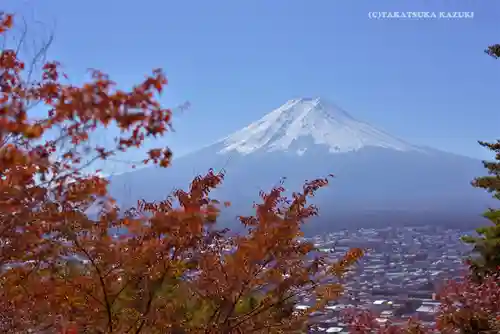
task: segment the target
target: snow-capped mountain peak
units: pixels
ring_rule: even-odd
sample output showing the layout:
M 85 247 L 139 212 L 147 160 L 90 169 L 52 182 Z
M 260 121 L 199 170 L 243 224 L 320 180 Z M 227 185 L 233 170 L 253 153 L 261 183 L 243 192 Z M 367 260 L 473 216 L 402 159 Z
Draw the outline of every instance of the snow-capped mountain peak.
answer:
M 289 100 L 284 104 L 248 126 L 218 141 L 223 146 L 219 153 L 237 152 L 244 155 L 256 152 L 292 151 L 299 155 L 303 154 L 310 148 L 311 144 L 324 145 L 330 153 L 339 153 L 355 151 L 365 147 L 375 147 L 386 148 L 402 151 L 423 150 L 387 133 L 366 123 L 356 120 L 345 111 L 338 107 L 319 98 L 300 98 Z

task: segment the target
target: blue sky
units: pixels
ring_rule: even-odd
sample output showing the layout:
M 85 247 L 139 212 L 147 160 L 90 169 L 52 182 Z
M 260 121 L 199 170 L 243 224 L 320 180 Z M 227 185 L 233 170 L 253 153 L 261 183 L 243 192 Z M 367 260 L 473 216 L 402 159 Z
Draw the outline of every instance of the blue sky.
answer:
M 87 68 L 97 68 L 106 72 L 124 88 L 138 82 L 154 67 L 163 67 L 171 83 L 162 98 L 165 105 L 174 107 L 189 100 L 191 108 L 174 118 L 175 133 L 169 135 L 161 142 L 171 146 L 175 154 L 180 155 L 207 144 L 248 124 L 291 98 L 297 97 L 322 96 L 341 106 L 357 118 L 367 121 L 411 142 L 480 158 L 489 158 L 490 154 L 476 144 L 477 139 L 491 140 L 499 137 L 500 112 L 496 97 L 500 96 L 499 63 L 482 52 L 488 44 L 500 42 L 500 3 L 493 1 L 411 1 L 269 0 L 235 1 L 105 0 L 69 1 L 55 0 L 33 1 L 8 0 L 3 2 L 3 8 L 23 15 L 28 21 L 37 20 L 54 29 L 56 36 L 48 57 L 61 61 L 74 82 L 82 82 Z M 474 19 L 448 20 L 369 20 L 369 11 L 474 11 Z M 102 140 L 112 139 L 112 132 L 101 133 Z

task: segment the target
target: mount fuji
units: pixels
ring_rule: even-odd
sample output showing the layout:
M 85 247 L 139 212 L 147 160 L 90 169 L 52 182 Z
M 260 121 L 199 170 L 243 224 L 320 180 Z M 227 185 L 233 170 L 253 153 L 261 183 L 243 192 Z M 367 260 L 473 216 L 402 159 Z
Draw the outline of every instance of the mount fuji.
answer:
M 271 152 L 276 151 L 294 151 L 300 156 L 315 145 L 322 145 L 321 149 L 326 150 L 330 153 L 345 153 L 359 150 L 364 147 L 379 147 L 402 151 L 419 150 L 418 148 L 407 143 L 400 139 L 393 137 L 370 125 L 356 120 L 343 110 L 318 99 L 298 99 L 290 100 L 280 107 L 276 109 L 259 120 L 221 140 L 224 147 L 219 153 L 236 152 L 244 155 L 259 151 Z
M 150 167 L 111 177 L 110 192 L 123 207 L 133 205 L 138 199 L 161 200 L 175 187 L 186 188 L 194 176 L 205 173 L 210 168 L 226 170 L 227 174 L 223 185 L 212 194 L 221 201 L 231 200 L 232 207 L 224 212 L 224 224 L 233 226 L 236 214 L 249 214 L 260 190 L 269 190 L 285 177 L 285 188 L 295 191 L 300 189 L 303 182 L 332 173 L 335 177 L 327 189 L 322 189 L 314 199 L 320 210 L 319 226 L 323 229 L 352 226 L 372 226 L 378 224 L 444 224 L 468 226 L 476 222 L 489 203 L 489 195 L 471 187 L 470 182 L 474 177 L 485 174 L 480 161 L 430 148 L 417 146 L 389 134 L 376 127 L 356 119 L 340 108 L 320 98 L 302 98 L 291 100 L 246 127 L 192 153 L 173 160 L 172 167 L 165 169 Z

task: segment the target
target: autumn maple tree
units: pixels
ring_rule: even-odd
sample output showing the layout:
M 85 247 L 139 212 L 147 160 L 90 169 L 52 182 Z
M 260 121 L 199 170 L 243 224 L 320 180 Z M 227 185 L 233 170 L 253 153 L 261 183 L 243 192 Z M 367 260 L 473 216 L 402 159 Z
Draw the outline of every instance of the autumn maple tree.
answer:
M 255 216 L 239 217 L 248 233 L 230 237 L 225 230 L 218 230 L 216 223 L 221 204 L 209 198 L 209 192 L 223 181 L 224 173 L 211 171 L 194 179 L 187 191 L 177 190 L 158 203 L 138 202 L 137 206 L 124 211 L 107 194 L 108 181 L 91 168 L 93 162 L 107 159 L 117 153 L 141 146 L 148 137 L 162 136 L 170 130 L 171 111 L 161 106 L 157 99 L 167 82 L 162 70 L 156 70 L 141 83 L 127 91 L 119 90 L 106 74 L 93 70 L 91 81 L 81 86 L 71 85 L 57 62 L 45 62 L 40 79 L 25 81 L 25 65 L 15 50 L 3 49 L 0 56 L 0 331 L 7 333 L 62 333 L 252 333 L 303 332 L 310 313 L 323 307 L 343 292 L 338 279 L 363 253 L 354 248 L 336 262 L 315 253 L 314 245 L 301 239 L 301 225 L 318 210 L 306 202 L 318 189 L 327 185 L 328 178 L 307 182 L 301 191 L 286 199 L 281 185 L 261 195 L 262 201 L 255 206 Z M 91 146 L 90 139 L 98 128 L 116 126 L 122 131 L 114 147 Z M 172 152 L 167 148 L 150 150 L 143 162 L 162 168 L 169 167 Z M 305 293 L 316 298 L 316 304 L 307 311 L 296 311 L 292 308 L 299 295 Z M 14 18 L 3 12 L 0 16 L 0 34 L 8 33 Z M 48 112 L 42 117 L 29 108 L 35 104 Z M 90 208 L 99 210 L 97 217 L 87 214 Z M 55 130 L 58 135 L 54 138 L 46 134 Z M 112 234 L 117 230 L 127 231 L 120 234 Z

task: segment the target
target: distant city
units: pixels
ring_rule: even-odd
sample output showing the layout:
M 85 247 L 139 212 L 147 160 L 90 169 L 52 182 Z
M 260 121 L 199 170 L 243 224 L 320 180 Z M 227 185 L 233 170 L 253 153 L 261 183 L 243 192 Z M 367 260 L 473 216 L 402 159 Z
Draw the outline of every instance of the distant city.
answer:
M 378 229 L 360 229 L 356 231 L 342 231 L 312 238 L 316 246 L 325 252 L 331 252 L 332 256 L 336 257 L 353 247 L 361 247 L 366 249 L 366 254 L 355 268 L 346 277 L 344 284 L 346 291 L 343 297 L 327 307 L 325 313 L 315 313 L 311 321 L 311 333 L 348 333 L 348 324 L 343 322 L 342 311 L 351 308 L 369 310 L 375 315 L 378 322 L 406 323 L 409 318 L 415 318 L 421 320 L 423 324 L 432 327 L 439 304 L 435 297 L 435 293 L 443 283 L 450 279 L 457 279 L 463 276 L 465 268 L 463 260 L 471 248 L 460 241 L 460 236 L 466 234 L 462 230 L 431 226 L 420 226 L 418 227 L 390 227 Z M 308 309 L 314 302 L 308 295 L 302 295 L 296 309 Z

